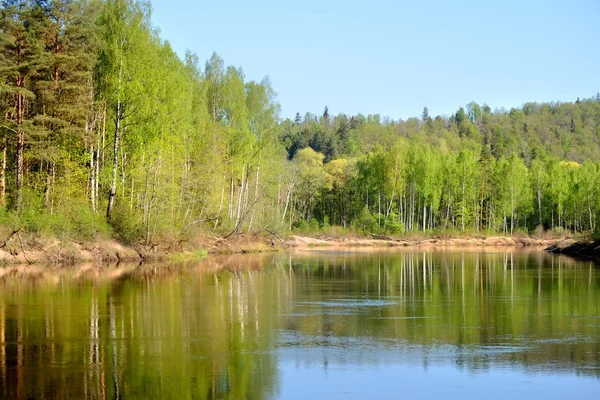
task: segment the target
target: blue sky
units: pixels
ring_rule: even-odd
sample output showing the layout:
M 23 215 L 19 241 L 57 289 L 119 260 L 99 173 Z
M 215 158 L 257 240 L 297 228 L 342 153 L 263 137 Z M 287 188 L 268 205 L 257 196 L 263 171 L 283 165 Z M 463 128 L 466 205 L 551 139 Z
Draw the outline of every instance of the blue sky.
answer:
M 424 106 L 428 107 L 430 115 L 449 114 L 472 100 L 488 104 L 493 108 L 519 106 L 528 101 L 573 101 L 578 97 L 590 97 L 600 90 L 600 45 L 598 41 L 600 8 L 598 0 L 409 1 L 328 1 L 324 0 L 282 1 L 261 0 L 237 1 L 152 0 L 154 24 L 160 28 L 161 34 L 182 57 L 188 48 L 205 61 L 215 50 L 224 60 L 226 65 L 242 66 L 248 80 L 259 80 L 268 74 L 282 108 L 281 116 L 291 118 L 298 112 L 321 113 L 326 104 L 332 114 L 377 113 L 397 119 L 420 115 Z

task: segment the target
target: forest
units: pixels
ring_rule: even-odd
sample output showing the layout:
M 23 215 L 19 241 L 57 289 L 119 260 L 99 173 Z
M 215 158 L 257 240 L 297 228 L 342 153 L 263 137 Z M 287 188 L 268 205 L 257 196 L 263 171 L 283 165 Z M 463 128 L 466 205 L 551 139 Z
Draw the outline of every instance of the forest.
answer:
M 328 109 L 282 119 L 275 91 L 267 77 L 259 81 L 247 80 L 241 67 L 229 66 L 215 53 L 204 64 L 190 51 L 181 59 L 151 23 L 151 3 L 134 0 L 3 0 L 0 12 L 0 227 L 84 240 L 110 236 L 129 243 L 152 243 L 163 240 L 184 241 L 204 232 L 225 237 L 248 232 L 302 233 L 337 232 L 396 235 L 418 233 L 495 234 L 533 234 L 545 231 L 599 233 L 600 205 L 600 94 L 567 102 L 528 103 L 519 108 L 497 109 L 471 102 L 451 115 L 431 116 L 425 106 L 422 115 L 400 121 L 378 115 L 330 115 Z

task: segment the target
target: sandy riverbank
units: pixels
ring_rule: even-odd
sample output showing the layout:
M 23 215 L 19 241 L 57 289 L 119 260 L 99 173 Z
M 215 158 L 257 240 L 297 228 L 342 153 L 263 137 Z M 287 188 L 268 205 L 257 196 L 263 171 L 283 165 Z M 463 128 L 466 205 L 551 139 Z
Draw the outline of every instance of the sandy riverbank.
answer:
M 303 236 L 291 236 L 288 242 L 291 247 L 301 248 L 306 247 L 375 247 L 373 248 L 390 247 L 534 247 L 545 248 L 553 245 L 565 239 L 544 239 L 517 237 L 494 236 L 490 237 L 441 238 L 419 239 L 389 238 L 318 238 Z
M 82 242 L 67 238 L 61 240 L 22 232 L 0 240 L 0 264 L 55 264 L 98 263 L 137 262 L 155 260 L 180 260 L 201 258 L 208 254 L 227 254 L 272 252 L 280 250 L 283 246 L 274 246 L 270 238 L 263 235 L 255 234 L 240 234 L 226 239 L 212 235 L 208 235 L 195 239 L 193 243 L 185 242 L 159 242 L 148 245 L 142 244 L 133 244 L 127 245 L 113 239 L 102 239 L 86 242 Z
M 110 239 L 87 242 L 80 242 L 70 239 L 45 238 L 23 232 L 2 241 L 4 245 L 0 247 L 0 264 L 71 264 L 87 262 L 98 263 L 135 262 L 154 260 L 189 259 L 200 258 L 207 254 L 261 253 L 293 249 L 324 248 L 332 249 L 341 248 L 356 248 L 377 250 L 399 248 L 443 248 L 524 247 L 544 249 L 562 243 L 574 243 L 569 239 L 542 239 L 538 238 L 498 236 L 486 237 L 434 238 L 427 239 L 379 237 L 372 238 L 364 237 L 315 237 L 296 235 L 283 238 L 260 234 L 240 234 L 225 239 L 211 234 L 196 239 L 194 243 L 156 243 L 149 245 L 138 244 L 126 245 Z

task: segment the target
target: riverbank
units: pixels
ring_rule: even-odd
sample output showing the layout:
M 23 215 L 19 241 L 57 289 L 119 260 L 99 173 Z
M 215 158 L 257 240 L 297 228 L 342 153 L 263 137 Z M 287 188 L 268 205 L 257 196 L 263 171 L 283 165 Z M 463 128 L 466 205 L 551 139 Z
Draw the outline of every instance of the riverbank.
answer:
M 557 254 L 564 254 L 572 257 L 579 258 L 593 259 L 599 261 L 600 261 L 600 240 L 590 241 L 576 241 L 571 239 L 567 239 L 556 243 L 546 248 L 546 251 Z
M 139 243 L 129 244 L 124 244 L 114 239 L 100 239 L 84 242 L 69 238 L 60 239 L 21 232 L 14 232 L 9 237 L 0 239 L 0 264 L 58 264 L 95 263 L 108 263 L 131 262 L 136 263 L 148 261 L 201 259 L 208 254 L 229 254 L 258 253 L 278 251 L 281 247 L 275 246 L 271 239 L 263 235 L 257 234 L 242 234 L 224 238 L 212 235 L 207 235 L 197 238 L 192 242 L 160 242 L 147 245 Z
M 343 236 L 338 237 L 294 235 L 282 237 L 271 234 L 239 234 L 225 238 L 214 235 L 206 235 L 196 238 L 193 242 L 177 242 L 154 243 L 149 245 L 139 244 L 126 245 L 113 239 L 105 239 L 86 242 L 82 242 L 69 238 L 57 239 L 21 232 L 14 232 L 9 236 L 0 240 L 0 264 L 70 264 L 90 262 L 95 263 L 142 262 L 146 261 L 199 259 L 209 254 L 225 254 L 262 253 L 293 249 L 325 248 L 332 249 L 350 248 L 373 249 L 413 247 L 420 248 L 435 248 L 524 247 L 545 249 L 562 244 L 574 243 L 572 239 L 495 236 L 459 237 L 389 237 L 373 236 L 369 237 Z
M 553 245 L 565 239 L 553 238 L 509 237 L 505 236 L 442 238 L 409 238 L 375 237 L 370 238 L 326 237 L 319 238 L 304 236 L 291 236 L 288 242 L 291 247 L 301 248 L 306 247 L 372 247 L 379 248 L 384 247 L 388 248 L 393 247 L 534 247 L 545 248 Z

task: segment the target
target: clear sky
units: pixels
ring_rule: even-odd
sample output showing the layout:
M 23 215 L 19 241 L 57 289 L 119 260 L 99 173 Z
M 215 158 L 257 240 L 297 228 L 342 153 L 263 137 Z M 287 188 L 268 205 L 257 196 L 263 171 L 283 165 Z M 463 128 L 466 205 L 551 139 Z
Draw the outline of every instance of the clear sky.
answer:
M 578 97 L 591 97 L 600 90 L 600 0 L 417 1 L 353 0 L 342 1 L 312 0 L 295 1 L 275 0 L 238 1 L 152 0 L 154 24 L 160 28 L 162 38 L 168 40 L 181 57 L 187 49 L 195 52 L 203 62 L 215 51 L 224 59 L 226 65 L 242 66 L 248 80 L 259 80 L 268 74 L 282 108 L 281 116 L 293 118 L 296 112 L 321 113 L 326 104 L 332 114 L 377 113 L 397 119 L 420 115 L 426 105 L 431 115 L 449 114 L 471 101 L 488 104 L 493 108 L 519 106 L 528 101 L 574 101 Z

